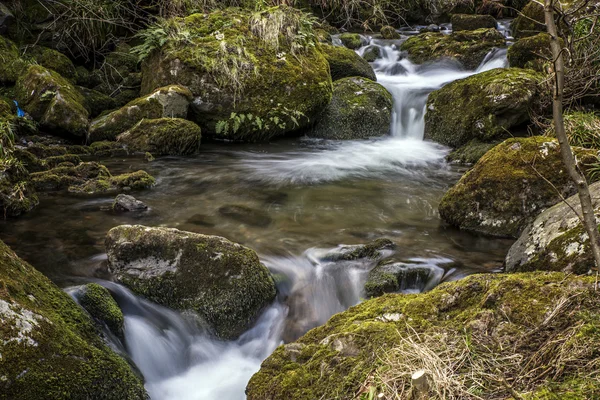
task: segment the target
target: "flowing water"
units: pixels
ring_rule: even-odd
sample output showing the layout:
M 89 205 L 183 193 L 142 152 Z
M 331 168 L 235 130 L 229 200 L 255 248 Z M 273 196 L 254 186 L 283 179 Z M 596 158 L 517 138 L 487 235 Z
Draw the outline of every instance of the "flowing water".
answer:
M 394 115 L 390 135 L 372 140 L 337 142 L 300 138 L 259 145 L 205 145 L 197 157 L 165 157 L 149 163 L 134 158 L 102 160 L 115 174 L 144 168 L 158 179 L 156 189 L 135 195 L 150 206 L 148 212 L 117 214 L 110 211 L 111 197 L 77 197 L 61 194 L 47 196 L 35 211 L 15 221 L 2 222 L 0 236 L 22 256 L 55 281 L 66 287 L 94 280 L 110 289 L 125 313 L 125 340 L 111 339 L 112 346 L 134 362 L 143 375 L 152 399 L 243 399 L 246 382 L 278 344 L 295 339 L 311 328 L 325 323 L 330 316 L 362 301 L 364 282 L 375 261 L 333 261 L 324 255 L 345 249 L 342 245 L 360 244 L 384 236 L 396 242 L 398 249 L 385 255 L 409 267 L 426 267 L 431 271 L 429 281 L 404 281 L 403 292 L 425 291 L 444 280 L 456 279 L 470 273 L 499 269 L 510 241 L 477 237 L 441 227 L 436 205 L 446 189 L 458 179 L 465 169 L 445 163 L 448 148 L 423 140 L 425 104 L 429 93 L 447 83 L 481 71 L 506 65 L 505 51 L 493 51 L 476 71 L 466 71 L 453 62 L 442 62 L 421 66 L 414 65 L 389 41 L 365 40 L 381 48 L 382 57 L 373 64 L 379 80 L 394 96 Z M 264 312 L 257 323 L 236 341 L 222 342 L 206 334 L 188 317 L 140 299 L 110 280 L 103 250 L 103 237 L 112 226 L 136 223 L 154 226 L 166 226 L 225 237 L 255 249 L 267 267 L 281 278 L 276 302 Z M 222 210 L 225 205 L 243 206 L 255 210 L 241 222 Z M 71 287 L 68 292 L 77 299 L 78 287 Z

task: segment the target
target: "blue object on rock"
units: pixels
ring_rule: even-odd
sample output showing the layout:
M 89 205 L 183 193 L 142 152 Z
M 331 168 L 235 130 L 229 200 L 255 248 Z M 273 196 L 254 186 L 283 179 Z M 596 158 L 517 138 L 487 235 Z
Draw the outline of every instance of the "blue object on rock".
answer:
M 19 106 L 17 101 L 15 100 L 13 100 L 15 105 L 16 105 L 17 109 L 17 116 L 20 117 L 25 117 L 25 113 Z

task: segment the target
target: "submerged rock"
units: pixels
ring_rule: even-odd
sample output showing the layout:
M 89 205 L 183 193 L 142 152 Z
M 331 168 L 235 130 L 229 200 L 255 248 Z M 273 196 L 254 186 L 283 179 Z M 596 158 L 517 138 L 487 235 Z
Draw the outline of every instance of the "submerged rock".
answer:
M 584 274 L 589 272 L 595 265 L 589 242 L 589 237 L 582 225 L 578 215 L 581 215 L 581 207 L 578 195 L 573 195 L 565 201 L 569 204 L 561 202 L 546 210 L 524 229 L 522 234 L 510 249 L 506 257 L 505 264 L 505 272 L 522 272 L 540 270 Z M 595 212 L 600 212 L 600 183 L 595 183 L 589 186 Z M 573 210 L 577 212 L 577 216 Z
M 376 75 L 368 61 L 357 54 L 355 51 L 339 46 L 322 45 L 322 51 L 329 64 L 331 75 L 333 81 L 348 77 L 363 77 L 376 82 Z
M 443 270 L 439 267 L 401 262 L 395 262 L 392 260 L 384 260 L 369 272 L 365 286 L 365 294 L 368 298 L 380 296 L 386 293 L 391 293 L 405 291 L 413 291 L 421 292 L 432 288 L 437 285 L 443 274 Z
M 513 393 L 533 394 L 530 398 L 594 398 L 600 390 L 600 382 L 588 377 L 596 373 L 595 361 L 600 348 L 600 337 L 596 334 L 597 318 L 600 313 L 600 304 L 595 286 L 595 277 L 579 277 L 556 273 L 530 273 L 526 274 L 489 274 L 473 275 L 456 282 L 445 283 L 424 294 L 397 295 L 391 294 L 366 301 L 342 313 L 334 315 L 325 325 L 312 330 L 295 342 L 281 346 L 262 363 L 260 371 L 252 377 L 246 389 L 247 400 L 267 400 L 282 399 L 309 400 L 322 398 L 351 399 L 358 393 L 383 393 L 382 398 L 393 398 L 410 392 L 412 373 L 420 369 L 444 369 L 444 378 L 454 382 L 445 393 L 462 399 L 475 384 L 480 398 L 511 398 Z M 502 382 L 489 378 L 488 372 L 480 366 L 501 360 L 494 374 L 514 379 L 509 390 Z M 548 371 L 552 379 L 536 379 L 540 370 Z M 548 358 L 562 361 L 548 363 Z
M 337 248 L 323 255 L 321 259 L 325 261 L 350 261 L 367 258 L 374 260 L 381 258 L 385 253 L 385 251 L 394 249 L 395 245 L 390 239 L 384 238 L 380 238 L 363 245 L 341 245 Z
M 147 396 L 140 378 L 135 375 L 127 362 L 116 354 L 102 341 L 92 320 L 70 297 L 32 267 L 20 259 L 4 243 L 0 242 L 0 320 L 2 324 L 0 331 L 0 382 L 1 388 L 0 397 L 4 399 L 91 399 L 136 399 L 145 400 Z
M 497 23 L 494 17 L 490 15 L 483 15 L 461 14 L 452 14 L 451 20 L 452 28 L 453 32 L 464 31 L 473 31 L 478 29 L 487 28 L 497 28 Z
M 122 339 L 123 338 L 124 318 L 122 311 L 107 289 L 100 285 L 95 283 L 91 283 L 84 286 L 79 296 L 79 301 L 81 305 L 93 318 L 101 323 L 106 325 L 113 334 Z
M 412 37 L 405 41 L 401 46 L 401 50 L 407 51 L 411 60 L 419 64 L 433 61 L 444 58 L 452 58 L 457 60 L 463 64 L 467 69 L 474 70 L 479 66 L 489 52 L 494 48 L 506 46 L 506 41 L 503 35 L 495 29 L 479 29 L 474 31 L 464 31 L 454 32 L 449 35 L 442 33 L 423 33 Z
M 157 89 L 150 94 L 132 101 L 121 108 L 108 114 L 99 117 L 91 122 L 88 137 L 88 142 L 93 142 L 105 140 L 115 140 L 119 134 L 125 132 L 133 127 L 139 122 L 144 119 L 177 118 L 187 118 L 189 105 L 192 99 L 192 94 L 187 88 L 177 85 L 172 85 Z
M 274 282 L 267 269 L 260 262 L 254 251 L 220 237 L 181 231 L 174 229 L 124 225 L 112 229 L 108 232 L 105 243 L 110 268 L 116 279 L 134 292 L 162 305 L 179 310 L 190 310 L 195 312 L 212 326 L 219 337 L 233 340 L 250 327 L 262 310 L 274 300 L 276 292 Z
M 119 194 L 115 199 L 112 206 L 113 210 L 125 212 L 130 211 L 140 211 L 148 209 L 148 207 L 146 204 L 132 196 L 123 194 Z
M 219 208 L 219 213 L 224 216 L 248 225 L 260 227 L 265 227 L 271 224 L 272 220 L 268 213 L 264 211 L 255 209 L 242 205 L 226 205 Z
M 546 137 L 537 137 L 509 139 L 493 148 L 480 159 L 444 196 L 440 202 L 439 209 L 441 218 L 451 225 L 466 230 L 496 236 L 517 238 L 523 229 L 543 210 L 559 202 L 561 198 L 571 196 L 576 192 L 576 188 L 563 165 L 558 143 Z M 575 153 L 581 166 L 597 160 L 593 151 L 575 147 Z
M 456 148 L 476 139 L 482 142 L 490 142 L 508 136 L 507 130 L 521 126 L 530 121 L 529 112 L 538 106 L 541 94 L 540 84 L 544 77 L 533 71 L 514 68 L 506 69 L 498 68 L 455 81 L 430 94 L 427 104 L 427 111 L 425 115 L 425 138 Z
M 128 150 L 136 152 L 149 152 L 155 156 L 164 155 L 185 155 L 194 154 L 199 151 L 201 140 L 201 128 L 193 122 L 180 118 L 161 118 L 159 119 L 143 119 L 131 128 L 117 137 L 117 141 L 126 145 Z
M 381 85 L 365 78 L 355 77 L 341 79 L 335 82 L 333 96 L 330 104 L 324 109 L 323 114 L 310 134 L 311 137 L 330 139 L 364 139 L 387 135 L 390 128 L 393 105 L 392 95 Z

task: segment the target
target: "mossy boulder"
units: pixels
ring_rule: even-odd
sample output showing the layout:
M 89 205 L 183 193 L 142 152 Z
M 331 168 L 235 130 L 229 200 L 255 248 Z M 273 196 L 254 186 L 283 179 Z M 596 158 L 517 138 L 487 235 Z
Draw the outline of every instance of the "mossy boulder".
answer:
M 366 47 L 362 53 L 362 58 L 366 60 L 368 62 L 373 62 L 379 58 L 381 57 L 381 47 L 375 45 L 371 45 Z
M 578 111 L 570 111 L 563 114 L 566 132 L 571 145 L 576 146 L 600 150 L 600 114 L 592 112 Z M 555 137 L 554 127 L 552 125 L 545 133 L 546 136 Z
M 37 46 L 29 46 L 24 49 L 23 53 L 24 53 L 23 57 L 44 67 L 52 70 L 56 72 L 66 79 L 73 81 L 76 76 L 76 70 L 72 61 L 65 55 L 53 49 L 47 47 Z
M 600 347 L 600 337 L 597 333 L 600 304 L 595 286 L 595 277 L 580 277 L 558 273 L 530 273 L 526 274 L 489 274 L 473 275 L 456 282 L 445 283 L 426 293 L 405 295 L 390 294 L 364 302 L 332 317 L 325 325 L 312 330 L 295 342 L 281 346 L 261 364 L 261 369 L 251 379 L 246 389 L 247 400 L 267 400 L 282 399 L 309 400 L 321 398 L 349 399 L 367 397 L 369 393 L 383 393 L 382 398 L 395 398 L 400 393 L 411 393 L 411 375 L 421 369 L 432 376 L 443 370 L 443 379 L 454 383 L 444 388 L 447 397 L 468 398 L 475 389 L 479 398 L 514 398 L 515 393 L 524 399 L 557 398 L 587 399 L 597 397 L 600 387 L 595 366 Z M 489 377 L 488 363 L 494 364 L 494 378 Z M 510 379 L 510 386 L 496 378 Z M 540 370 L 547 371 L 545 378 L 539 376 Z M 547 395 L 536 398 L 535 393 Z
M 395 39 L 400 39 L 401 36 L 399 32 L 394 28 L 392 26 L 386 25 L 381 28 L 380 33 L 384 39 L 392 40 Z
M 339 35 L 339 38 L 342 43 L 345 47 L 350 49 L 355 50 L 359 48 L 363 45 L 362 40 L 360 35 L 356 33 L 343 33 Z
M 140 378 L 134 374 L 127 362 L 111 350 L 101 339 L 99 333 L 92 320 L 71 298 L 31 266 L 23 261 L 4 244 L 0 242 L 0 319 L 2 323 L 0 330 L 0 375 L 2 383 L 0 398 L 5 399 L 115 399 L 136 399 L 145 400 L 147 396 Z
M 125 145 L 128 150 L 136 152 L 149 152 L 154 155 L 185 155 L 194 154 L 199 151 L 201 140 L 201 129 L 193 122 L 179 118 L 162 118 L 158 119 L 144 119 L 127 131 L 121 134 L 117 137 L 117 141 Z
M 562 163 L 558 142 L 542 136 L 535 137 L 509 139 L 493 148 L 487 153 L 441 199 L 439 210 L 441 218 L 451 225 L 466 230 L 496 236 L 517 238 L 528 223 L 544 210 L 559 202 L 562 197 L 569 197 L 577 191 Z M 596 159 L 593 151 L 575 147 L 575 152 L 582 167 Z
M 543 76 L 533 71 L 513 68 L 508 69 L 498 68 L 455 81 L 431 93 L 428 99 L 425 117 L 425 138 L 455 148 L 459 147 L 475 139 L 484 142 L 489 142 L 506 136 L 508 130 L 524 125 L 530 121 L 529 112 L 537 107 L 541 94 L 540 84 L 543 80 Z
M 105 324 L 112 333 L 121 339 L 123 338 L 124 318 L 122 311 L 107 289 L 100 285 L 95 283 L 91 283 L 84 286 L 78 296 L 79 303 L 94 319 L 100 323 Z
M 538 33 L 546 31 L 544 9 L 543 5 L 535 1 L 530 1 L 523 9 L 519 15 L 511 24 L 511 29 L 513 36 L 517 39 L 537 35 Z
M 529 68 L 541 72 L 546 72 L 552 57 L 550 47 L 550 35 L 546 33 L 540 33 L 536 35 L 523 38 L 516 41 L 508 50 L 507 55 L 510 67 Z
M 408 52 L 410 59 L 419 64 L 433 61 L 444 58 L 450 58 L 455 59 L 460 62 L 468 69 L 473 70 L 477 68 L 485 58 L 488 53 L 494 48 L 506 46 L 506 41 L 503 35 L 495 29 L 480 29 L 473 31 L 464 31 L 454 32 L 450 35 L 437 32 L 427 32 L 411 37 L 401 45 L 401 49 Z
M 500 141 L 484 142 L 477 139 L 473 139 L 464 145 L 452 151 L 446 158 L 449 162 L 464 164 L 474 164 L 490 150 L 495 146 L 500 143 Z
M 89 112 L 84 106 L 85 100 L 81 93 L 68 81 L 56 72 L 38 65 L 31 65 L 24 74 L 20 76 L 16 84 L 17 98 L 21 107 L 36 121 L 40 123 L 40 128 L 48 132 L 69 137 L 85 137 L 87 131 Z
M 363 139 L 380 136 L 388 135 L 390 126 L 393 107 L 393 100 L 391 94 L 381 85 L 368 79 L 359 77 L 352 77 L 338 80 L 334 82 L 333 96 L 330 103 L 324 110 L 322 115 L 309 136 L 328 139 Z
M 473 31 L 478 29 L 487 28 L 497 28 L 497 23 L 494 17 L 490 15 L 457 14 L 452 14 L 451 20 L 452 28 L 453 32 L 464 31 Z
M 88 135 L 88 142 L 93 142 L 107 140 L 115 140 L 118 135 L 130 129 L 139 122 L 144 119 L 175 118 L 187 118 L 189 106 L 192 99 L 192 94 L 187 88 L 177 85 L 170 85 L 154 90 L 152 93 L 132 101 L 126 105 L 119 109 L 95 119 L 91 122 Z
M 116 279 L 134 292 L 162 305 L 179 310 L 191 310 L 207 321 L 219 337 L 226 339 L 234 339 L 250 327 L 262 310 L 274 300 L 276 292 L 274 282 L 268 271 L 260 262 L 254 251 L 220 237 L 181 231 L 174 229 L 124 225 L 112 229 L 108 232 L 105 243 L 110 268 Z
M 307 23 L 309 17 L 302 12 L 286 6 L 279 6 L 257 13 L 252 13 L 236 9 L 219 10 L 209 14 L 194 14 L 184 18 L 177 18 L 169 20 L 169 28 L 174 32 L 182 31 L 190 33 L 184 40 L 179 40 L 177 35 L 169 35 L 163 46 L 151 53 L 142 65 L 142 93 L 148 93 L 157 87 L 175 83 L 187 86 L 194 96 L 190 118 L 200 125 L 203 135 L 228 140 L 263 141 L 311 125 L 321 110 L 330 101 L 332 89 L 328 63 L 320 50 L 314 33 Z M 276 21 L 284 21 L 288 26 L 281 31 Z M 285 34 L 271 34 L 280 31 Z
M 578 215 L 582 215 L 581 206 L 578 195 L 573 195 L 564 202 L 559 203 L 543 212 L 531 223 L 524 230 L 519 238 L 510 249 L 506 257 L 505 264 L 505 272 L 523 272 L 540 270 L 549 271 L 561 271 L 569 273 L 585 274 L 591 271 L 595 265 L 593 256 L 590 246 L 589 236 L 583 227 Z M 593 183 L 589 188 L 596 214 L 600 213 L 600 183 Z
M 95 90 L 80 86 L 77 87 L 84 99 L 83 106 L 88 110 L 90 118 L 94 118 L 106 111 L 114 109 L 117 105 L 116 101 L 111 97 Z
M 321 47 L 324 55 L 329 65 L 332 80 L 336 81 L 343 78 L 350 77 L 363 77 L 376 82 L 376 75 L 368 61 L 361 57 L 354 51 L 340 46 L 322 45 Z
M 438 284 L 443 272 L 440 267 L 417 263 L 398 262 L 394 260 L 383 260 L 376 265 L 369 273 L 365 285 L 365 296 L 368 298 L 381 296 L 386 293 L 409 292 L 421 292 L 432 288 Z
M 21 58 L 18 47 L 11 41 L 4 36 L 0 36 L 0 83 L 4 85 L 11 85 L 15 83 L 19 77 L 27 67 L 28 63 Z

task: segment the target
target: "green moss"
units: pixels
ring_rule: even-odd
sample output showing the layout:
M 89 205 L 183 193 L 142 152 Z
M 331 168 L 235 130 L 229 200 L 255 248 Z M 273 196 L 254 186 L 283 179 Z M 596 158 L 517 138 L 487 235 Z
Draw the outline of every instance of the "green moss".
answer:
M 108 110 L 113 110 L 116 106 L 116 101 L 111 97 L 95 90 L 82 87 L 78 87 L 78 89 L 82 94 L 84 98 L 84 102 L 83 104 L 88 111 L 91 118 L 93 118 Z
M 19 57 L 19 51 L 16 45 L 11 41 L 3 36 L 0 36 L 0 82 L 4 85 L 10 85 L 14 84 L 27 67 L 28 63 Z
M 68 167 L 64 166 L 53 168 L 47 171 L 37 172 L 31 174 L 31 181 L 36 190 L 41 191 L 54 191 L 66 189 L 73 185 L 79 185 L 93 179 L 109 178 L 111 175 L 106 167 L 95 162 L 84 162 L 74 166 Z
M 201 137 L 201 129 L 193 122 L 178 118 L 162 118 L 160 119 L 144 119 L 126 132 L 118 136 L 118 142 L 125 144 L 130 151 L 143 152 L 149 152 L 156 155 L 185 155 L 197 153 L 200 147 Z
M 473 31 L 478 29 L 487 28 L 497 28 L 497 23 L 493 16 L 489 15 L 482 15 L 460 14 L 452 14 L 451 20 L 452 28 L 453 32 L 464 31 Z
M 479 29 L 474 31 L 464 31 L 454 32 L 449 35 L 441 33 L 424 33 L 411 37 L 401 45 L 401 49 L 408 52 L 411 59 L 417 63 L 424 63 L 443 58 L 453 58 L 459 61 L 468 69 L 472 70 L 476 69 L 490 51 L 496 47 L 505 47 L 506 43 L 504 36 L 495 29 Z
M 0 351 L 2 355 L 0 362 L 0 374 L 3 383 L 0 399 L 81 399 L 90 398 L 117 399 L 145 399 L 146 395 L 142 382 L 132 371 L 126 361 L 114 353 L 102 342 L 92 321 L 72 299 L 36 270 L 16 256 L 4 243 L 0 243 L 0 302 L 3 306 L 0 315 L 3 322 L 0 328 Z
M 131 173 L 127 173 L 119 175 L 112 177 L 110 181 L 112 185 L 113 185 L 120 189 L 127 188 L 134 190 L 138 190 L 152 188 L 155 184 L 155 179 L 145 171 L 140 170 Z
M 596 113 L 590 112 L 572 111 L 564 114 L 564 119 L 565 127 L 571 145 L 576 146 L 600 150 L 600 117 Z M 545 132 L 545 135 L 555 137 L 554 127 L 552 127 Z
M 369 272 L 367 280 L 364 287 L 367 298 L 380 296 L 386 293 L 393 293 L 408 289 L 424 290 L 432 270 L 426 266 L 416 266 L 390 260 L 384 260 Z
M 322 45 L 321 48 L 326 59 L 329 64 L 330 71 L 332 80 L 335 81 L 347 77 L 363 77 L 376 82 L 376 76 L 371 65 L 354 51 L 346 48 L 338 46 Z
M 353 50 L 357 49 L 362 46 L 362 41 L 360 35 L 356 33 L 344 33 L 339 36 L 339 38 L 344 46 L 348 48 Z
M 455 81 L 431 93 L 428 99 L 425 117 L 425 137 L 445 145 L 455 148 L 462 146 L 474 139 L 484 142 L 491 142 L 507 136 L 510 129 L 525 124 L 530 120 L 529 112 L 538 108 L 541 95 L 540 84 L 543 80 L 543 76 L 532 71 L 514 68 L 506 69 L 500 68 L 473 75 L 467 78 Z M 454 111 L 460 109 L 460 114 Z
M 369 45 L 364 51 L 362 55 L 362 59 L 363 58 L 368 62 L 373 62 L 379 58 L 380 58 L 381 54 L 381 47 L 373 45 Z
M 120 308 L 107 289 L 95 283 L 91 283 L 86 285 L 79 299 L 81 306 L 95 319 L 103 323 L 119 338 L 123 338 L 123 331 L 124 317 Z
M 383 26 L 380 31 L 381 34 L 384 39 L 400 39 L 401 35 L 396 30 L 396 29 L 391 26 L 387 25 L 388 26 Z
M 67 154 L 65 155 L 49 157 L 43 160 L 44 165 L 48 168 L 53 168 L 57 166 L 62 163 L 66 163 L 67 162 L 76 165 L 80 164 L 82 162 L 81 158 L 77 155 L 73 154 Z
M 544 9 L 542 5 L 535 1 L 531 1 L 524 7 L 519 16 L 515 19 L 511 25 L 511 28 L 513 36 L 518 39 L 530 36 L 533 36 L 546 31 Z
M 65 55 L 53 49 L 37 45 L 35 46 L 29 46 L 24 49 L 23 54 L 24 52 L 23 58 L 29 60 L 56 72 L 66 79 L 74 80 L 76 76 L 76 71 L 73 62 Z
M 519 40 L 508 49 L 508 59 L 511 67 L 528 68 L 542 72 L 546 72 L 552 59 L 550 47 L 550 36 L 546 33 L 540 33 L 536 35 L 523 38 Z

